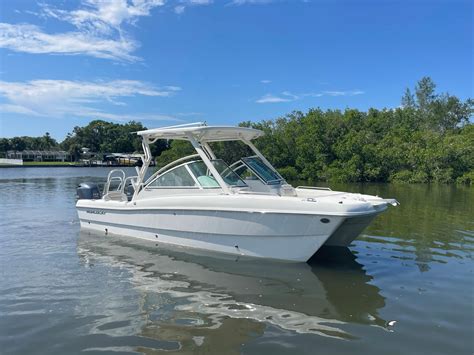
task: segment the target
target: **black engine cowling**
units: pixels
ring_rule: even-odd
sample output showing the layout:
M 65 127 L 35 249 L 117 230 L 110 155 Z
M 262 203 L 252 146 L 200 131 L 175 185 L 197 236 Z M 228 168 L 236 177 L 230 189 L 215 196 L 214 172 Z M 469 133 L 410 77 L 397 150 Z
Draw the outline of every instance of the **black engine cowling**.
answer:
M 93 183 L 80 183 L 76 190 L 76 195 L 78 199 L 100 199 L 101 197 L 101 193 L 97 184 Z

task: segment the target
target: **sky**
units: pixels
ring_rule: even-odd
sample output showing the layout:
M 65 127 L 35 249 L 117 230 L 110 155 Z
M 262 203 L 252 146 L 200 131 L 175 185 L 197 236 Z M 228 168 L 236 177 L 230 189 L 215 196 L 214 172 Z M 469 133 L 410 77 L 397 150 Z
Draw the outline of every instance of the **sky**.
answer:
M 95 119 L 123 123 L 133 120 L 141 121 L 148 128 L 201 121 L 211 124 L 234 125 L 242 121 L 257 121 L 277 118 L 296 110 L 305 112 L 312 108 L 333 109 L 355 108 L 363 110 L 373 107 L 381 109 L 398 107 L 404 91 L 424 76 L 429 76 L 436 82 L 438 92 L 448 92 L 463 99 L 473 97 L 473 2 L 458 0 L 291 0 L 67 0 L 1 0 L 0 5 L 0 137 L 41 136 L 47 131 L 60 142 L 76 126 L 83 126 Z

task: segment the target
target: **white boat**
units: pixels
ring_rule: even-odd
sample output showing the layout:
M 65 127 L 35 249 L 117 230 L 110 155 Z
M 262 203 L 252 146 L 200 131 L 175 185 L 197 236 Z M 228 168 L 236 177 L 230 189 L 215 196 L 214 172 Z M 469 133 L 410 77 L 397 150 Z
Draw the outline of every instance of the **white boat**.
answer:
M 348 246 L 376 215 L 386 210 L 388 205 L 397 205 L 398 201 L 374 196 L 334 191 L 327 188 L 290 186 L 285 180 L 253 144 L 252 140 L 264 135 L 262 131 L 243 127 L 208 126 L 203 123 L 195 123 L 147 130 L 136 132 L 142 137 L 143 163 L 136 176 L 128 176 L 121 170 L 113 170 L 109 174 L 102 196 L 96 186 L 83 185 L 78 188 L 77 208 L 81 227 L 102 231 L 106 234 L 117 234 L 146 239 L 157 242 L 229 254 L 305 263 L 323 245 Z M 150 145 L 161 139 L 189 140 L 197 153 L 181 158 L 163 167 L 152 174 L 147 174 L 151 159 Z M 212 142 L 242 141 L 255 155 L 242 157 L 230 165 L 216 156 L 211 148 Z

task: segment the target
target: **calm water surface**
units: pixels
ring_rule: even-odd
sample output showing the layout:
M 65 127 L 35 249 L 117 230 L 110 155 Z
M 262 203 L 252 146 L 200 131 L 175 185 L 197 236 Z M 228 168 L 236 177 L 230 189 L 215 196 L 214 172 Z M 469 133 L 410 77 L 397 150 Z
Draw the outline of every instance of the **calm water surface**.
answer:
M 223 260 L 207 256 L 193 256 L 182 251 L 128 238 L 107 236 L 80 231 L 74 206 L 76 185 L 83 180 L 103 181 L 108 170 L 101 168 L 14 168 L 0 170 L 0 352 L 4 354 L 129 353 L 293 354 L 472 354 L 474 350 L 473 337 L 473 311 L 474 189 L 450 186 L 347 185 L 334 187 L 397 198 L 402 204 L 380 216 L 348 250 L 324 250 L 308 264 L 288 265 L 257 261 Z

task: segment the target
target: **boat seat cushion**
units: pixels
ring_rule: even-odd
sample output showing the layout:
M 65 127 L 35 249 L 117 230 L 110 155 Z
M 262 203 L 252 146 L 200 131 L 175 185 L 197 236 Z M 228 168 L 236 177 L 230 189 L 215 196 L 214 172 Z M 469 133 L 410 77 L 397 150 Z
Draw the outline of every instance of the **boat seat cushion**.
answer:
M 127 195 L 122 193 L 120 192 L 122 191 L 109 191 L 104 197 L 105 200 L 125 201 L 128 201 Z
M 219 185 L 216 180 L 212 177 L 203 175 L 204 176 L 199 176 L 197 179 L 201 186 L 205 188 L 208 187 L 219 187 Z

